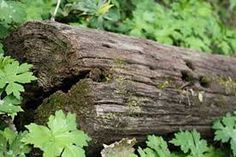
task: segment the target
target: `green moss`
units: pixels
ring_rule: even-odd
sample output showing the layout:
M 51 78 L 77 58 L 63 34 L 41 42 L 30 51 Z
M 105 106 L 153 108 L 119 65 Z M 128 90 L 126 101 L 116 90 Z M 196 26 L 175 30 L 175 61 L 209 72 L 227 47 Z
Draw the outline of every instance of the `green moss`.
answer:
M 106 124 L 110 122 L 114 122 L 117 118 L 118 120 L 118 116 L 114 113 L 110 112 L 109 113 L 105 113 L 100 116 L 101 119 L 102 117 L 102 121 Z
M 107 83 L 111 83 L 113 79 L 113 72 L 114 71 L 110 70 L 105 74 L 105 80 Z
M 59 91 L 50 96 L 49 98 L 44 100 L 42 104 L 41 104 L 37 110 L 37 112 L 35 118 L 37 123 L 41 124 L 45 124 L 47 122 L 50 115 L 55 113 L 55 111 L 62 109 L 63 109 L 63 107 L 66 103 L 65 94 Z
M 114 79 L 116 86 L 116 88 L 115 93 L 121 95 L 122 96 L 126 96 L 128 93 L 127 86 L 128 82 L 125 77 L 121 76 L 118 77 Z
M 119 58 L 118 58 L 114 60 L 113 63 L 115 66 L 115 67 L 123 69 L 126 64 L 127 63 L 123 60 Z
M 79 103 L 81 107 L 82 106 L 86 106 L 89 104 L 87 103 L 92 101 L 86 101 L 88 100 L 88 95 L 91 91 L 89 83 L 89 81 L 85 79 L 83 80 L 82 80 L 71 88 L 68 94 L 69 99 L 70 98 L 69 102 L 75 103 Z
M 140 106 L 141 102 L 139 98 L 135 96 L 130 96 L 128 99 L 127 104 L 129 109 L 129 113 L 132 114 L 133 113 L 137 113 L 141 112 L 141 110 Z
M 64 93 L 60 91 L 58 91 L 45 100 L 44 101 L 37 110 L 36 117 L 35 115 L 36 122 L 41 124 L 45 123 L 50 115 L 56 113 L 54 112 L 61 109 L 67 112 L 71 112 L 76 114 L 85 116 L 89 115 L 93 111 L 92 106 L 93 108 L 92 102 L 93 102 L 91 97 L 89 97 L 89 93 L 91 92 L 88 80 L 81 80 L 80 82 L 74 85 L 68 93 Z M 79 114 L 82 113 L 84 114 Z
M 214 105 L 216 105 L 218 107 L 225 107 L 227 104 L 227 100 L 226 96 L 220 96 L 216 98 Z
M 236 82 L 234 79 L 233 81 L 231 77 L 219 77 L 217 80 L 218 83 L 224 87 L 226 95 L 227 94 L 231 94 L 235 95 L 236 93 Z
M 103 75 L 102 71 L 98 68 L 95 68 L 91 69 L 91 70 L 89 74 L 89 78 L 90 78 L 94 81 L 98 82 L 102 81 L 102 77 Z
M 119 79 L 120 78 L 114 78 L 113 74 L 115 74 L 115 70 L 116 68 L 121 69 L 123 69 L 125 66 L 126 62 L 124 60 L 117 58 L 118 59 L 114 59 L 113 62 L 112 67 L 104 73 L 106 81 L 109 82 L 113 81 L 114 79 L 115 81 Z
M 127 95 L 127 86 L 128 82 L 124 76 L 118 76 L 114 78 L 113 79 L 113 80 L 115 83 L 116 84 L 116 88 L 115 93 L 123 96 Z M 115 69 L 117 68 L 119 69 L 123 69 L 126 63 L 125 62 L 125 61 L 118 58 L 113 61 L 113 65 L 112 69 L 113 73 L 115 73 Z
M 96 117 L 96 120 L 100 123 L 101 127 L 108 129 L 109 128 L 118 128 L 127 127 L 127 123 L 125 119 L 124 121 L 124 118 L 121 113 L 117 113 L 109 112 L 108 113 L 104 113 L 101 115 Z
M 160 89 L 164 89 L 170 87 L 172 82 L 170 81 L 172 80 L 166 80 L 164 81 L 157 85 L 159 86 L 156 86 Z

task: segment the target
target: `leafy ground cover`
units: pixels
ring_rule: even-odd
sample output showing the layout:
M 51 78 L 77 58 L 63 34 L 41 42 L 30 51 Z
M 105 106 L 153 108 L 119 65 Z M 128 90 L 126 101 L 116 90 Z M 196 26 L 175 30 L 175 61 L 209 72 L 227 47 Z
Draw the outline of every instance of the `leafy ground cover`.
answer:
M 235 14 L 235 0 L 225 1 L 219 1 L 187 0 L 180 1 L 170 0 L 162 0 L 158 1 L 150 0 L 130 0 L 126 1 L 118 0 L 61 0 L 58 11 L 55 18 L 58 21 L 73 25 L 80 26 L 89 27 L 136 36 L 145 38 L 155 40 L 161 43 L 190 48 L 196 50 L 212 53 L 216 53 L 230 55 L 236 51 L 236 30 L 230 26 L 231 22 L 229 16 Z M 0 0 L 0 7 L 1 12 L 0 19 L 0 39 L 2 39 L 13 29 L 18 25 L 28 20 L 42 20 L 51 19 L 57 3 L 57 0 L 39 0 L 35 1 L 27 0 L 14 1 L 10 0 Z

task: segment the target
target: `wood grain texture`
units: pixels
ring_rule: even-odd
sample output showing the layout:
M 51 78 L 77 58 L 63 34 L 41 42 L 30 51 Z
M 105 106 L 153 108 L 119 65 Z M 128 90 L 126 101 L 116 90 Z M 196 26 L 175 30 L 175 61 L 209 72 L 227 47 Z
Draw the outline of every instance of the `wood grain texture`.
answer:
M 138 140 L 143 141 L 147 134 L 167 134 L 172 133 L 181 129 L 196 129 L 204 135 L 208 136 L 212 136 L 211 125 L 214 120 L 228 112 L 234 111 L 236 107 L 236 99 L 235 95 L 236 89 L 236 59 L 217 55 L 212 55 L 204 53 L 194 52 L 188 49 L 179 48 L 172 46 L 162 45 L 152 41 L 91 29 L 73 27 L 58 23 L 50 22 L 39 22 L 35 21 L 24 24 L 8 37 L 5 42 L 8 54 L 22 61 L 34 64 L 34 71 L 38 78 L 38 83 L 31 87 L 32 90 L 28 92 L 28 102 L 37 101 L 37 97 L 41 97 L 44 99 L 41 105 L 37 108 L 35 119 L 39 122 L 57 109 L 62 109 L 76 113 L 80 122 L 80 127 L 87 132 L 93 139 L 91 146 L 99 147 L 103 143 L 109 143 L 124 137 L 137 137 Z

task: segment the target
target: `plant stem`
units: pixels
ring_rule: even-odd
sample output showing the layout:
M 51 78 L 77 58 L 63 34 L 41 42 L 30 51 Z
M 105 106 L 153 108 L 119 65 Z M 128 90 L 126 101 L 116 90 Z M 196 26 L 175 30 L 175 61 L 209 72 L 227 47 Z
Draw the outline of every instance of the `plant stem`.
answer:
M 55 21 L 55 18 L 57 13 L 60 6 L 61 0 L 57 0 L 57 4 L 51 19 L 53 21 Z

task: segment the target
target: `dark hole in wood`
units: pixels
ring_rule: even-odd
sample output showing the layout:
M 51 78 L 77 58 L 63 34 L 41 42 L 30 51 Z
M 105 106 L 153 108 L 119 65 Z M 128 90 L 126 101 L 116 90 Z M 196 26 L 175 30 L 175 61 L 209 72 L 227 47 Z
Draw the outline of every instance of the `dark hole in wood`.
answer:
M 210 86 L 210 79 L 205 76 L 200 76 L 199 78 L 199 82 L 202 87 L 207 88 Z
M 193 61 L 188 60 L 184 60 L 187 67 L 191 69 L 191 70 L 195 70 L 195 68 L 192 62 Z
M 88 73 L 91 71 L 87 70 L 85 71 L 83 71 L 78 74 L 80 75 L 70 77 L 63 80 L 62 85 L 58 88 L 61 90 L 65 93 L 67 93 L 71 88 L 71 87 L 81 80 L 86 78 Z
M 108 44 L 104 43 L 103 42 L 102 46 L 108 48 L 112 48 L 112 46 Z
M 23 97 L 30 97 L 27 101 L 22 107 L 23 108 L 25 112 L 22 112 L 17 115 L 14 121 L 14 123 L 16 126 L 17 130 L 22 130 L 24 129 L 24 125 L 26 125 L 34 121 L 34 113 L 37 108 L 41 105 L 44 99 L 49 97 L 51 95 L 57 91 L 62 91 L 65 93 L 67 93 L 71 88 L 74 85 L 81 80 L 87 78 L 90 71 L 91 70 L 86 70 L 81 72 L 78 75 L 67 78 L 62 81 L 61 85 L 57 86 L 53 88 L 48 91 L 44 91 L 43 89 L 38 89 L 33 93 L 38 93 L 35 95 L 30 95 L 24 94 Z M 26 85 L 26 91 L 35 90 L 30 86 L 28 89 Z
M 107 80 L 107 75 L 103 72 L 99 75 L 99 79 L 97 80 L 94 81 L 101 82 L 106 82 Z
M 156 68 L 156 67 L 152 65 L 150 66 L 149 67 L 150 70 L 155 70 Z
M 189 82 L 194 80 L 193 74 L 189 71 L 187 70 L 182 70 L 181 73 L 182 76 L 181 77 L 182 80 L 185 81 Z
M 45 91 L 42 89 L 34 89 L 34 87 L 31 82 L 31 86 L 26 86 L 26 91 L 32 91 L 30 90 L 38 91 L 33 93 L 37 93 L 37 95 L 30 95 L 30 99 L 28 100 L 26 106 L 25 104 L 24 109 L 35 109 L 41 104 L 43 100 L 51 95 L 57 91 L 61 90 L 62 91 L 65 93 L 67 93 L 71 88 L 74 85 L 81 80 L 87 78 L 88 74 L 91 71 L 89 70 L 85 70 L 87 71 L 79 72 L 81 73 L 75 76 L 72 76 L 68 78 L 64 79 L 60 85 L 50 89 L 49 91 Z M 26 94 L 24 94 L 23 97 L 28 97 L 28 95 Z M 35 81 L 35 86 L 37 86 L 37 84 Z
M 106 82 L 108 77 L 111 77 L 107 69 L 95 68 L 91 70 L 88 75 L 89 78 L 96 82 Z

